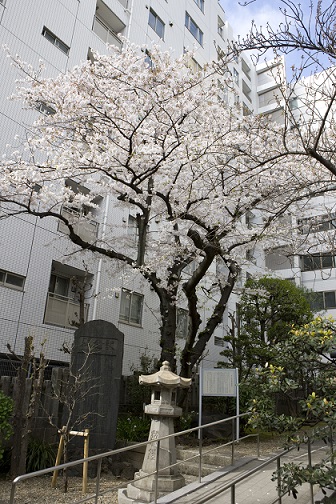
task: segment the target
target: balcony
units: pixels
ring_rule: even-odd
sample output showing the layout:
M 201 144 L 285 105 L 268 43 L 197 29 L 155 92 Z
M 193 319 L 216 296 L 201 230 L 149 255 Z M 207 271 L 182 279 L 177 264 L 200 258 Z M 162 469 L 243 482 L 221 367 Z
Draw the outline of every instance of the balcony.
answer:
M 95 221 L 86 217 L 79 212 L 75 209 L 63 206 L 61 214 L 64 217 L 72 224 L 74 228 L 74 232 L 83 240 L 87 242 L 91 243 L 96 240 L 98 231 L 99 224 Z M 69 233 L 67 226 L 60 220 L 58 226 L 58 231 L 59 231 L 65 234 Z
M 115 33 L 97 17 L 95 17 L 94 22 L 93 29 L 94 33 L 106 43 L 117 46 L 120 50 L 122 46 L 123 45 L 121 41 Z
M 78 327 L 79 323 L 80 307 L 79 303 L 74 302 L 74 300 L 54 293 L 48 292 L 44 319 L 43 323 L 68 328 L 73 328 Z M 87 321 L 89 305 L 85 303 L 84 308 L 84 320 Z

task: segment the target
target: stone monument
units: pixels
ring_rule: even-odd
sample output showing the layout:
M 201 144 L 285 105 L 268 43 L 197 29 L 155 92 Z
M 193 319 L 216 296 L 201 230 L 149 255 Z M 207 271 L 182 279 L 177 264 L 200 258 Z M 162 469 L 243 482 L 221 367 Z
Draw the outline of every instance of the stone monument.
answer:
M 151 416 L 151 426 L 148 440 L 157 439 L 174 433 L 174 418 L 181 416 L 183 410 L 176 406 L 176 387 L 190 387 L 191 379 L 183 378 L 171 372 L 169 364 L 166 360 L 158 372 L 150 375 L 142 375 L 138 378 L 140 384 L 152 386 L 151 403 L 145 407 L 145 412 Z M 157 441 L 147 445 L 142 467 L 139 472 L 134 475 L 135 482 L 128 484 L 127 488 L 119 490 L 118 497 L 119 504 L 136 504 L 153 502 L 155 495 L 156 478 L 155 473 L 157 465 Z M 179 472 L 177 467 L 168 467 L 176 463 L 175 437 L 160 441 L 158 469 L 159 469 L 157 496 L 161 496 L 181 488 L 185 483 L 184 478 Z
M 112 323 L 101 320 L 94 320 L 86 323 L 75 332 L 71 365 L 72 375 L 81 374 L 83 378 L 80 391 L 80 399 L 76 401 L 73 417 L 83 421 L 74 429 L 79 430 L 90 428 L 90 449 L 96 452 L 105 451 L 114 448 L 118 415 L 120 384 L 122 369 L 124 335 Z

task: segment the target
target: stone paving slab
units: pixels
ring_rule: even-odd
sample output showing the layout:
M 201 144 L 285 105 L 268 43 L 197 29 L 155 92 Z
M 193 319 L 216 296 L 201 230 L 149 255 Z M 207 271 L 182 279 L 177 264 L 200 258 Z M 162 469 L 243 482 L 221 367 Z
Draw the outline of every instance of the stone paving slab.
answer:
M 231 504 L 231 491 L 229 490 L 216 496 L 212 494 L 219 490 L 228 483 L 234 481 L 248 471 L 260 465 L 268 459 L 266 458 L 252 459 L 247 457 L 245 460 L 240 460 L 238 465 L 223 468 L 203 478 L 201 483 L 197 482 L 192 483 L 175 492 L 158 499 L 158 504 Z M 270 504 L 276 501 L 277 497 L 276 483 L 271 480 L 273 474 L 276 469 L 276 462 L 272 462 L 253 475 L 236 485 L 235 498 L 235 504 Z M 301 504 L 312 504 L 310 484 L 306 484 L 298 488 L 298 495 L 296 499 L 291 495 L 282 497 L 282 504 L 288 504 L 292 503 Z M 281 460 L 284 462 L 307 463 L 307 453 L 305 449 L 300 449 L 300 451 L 294 450 L 284 455 Z M 324 446 L 319 446 L 313 449 L 312 454 L 313 463 L 320 460 L 326 455 L 326 450 Z M 319 487 L 314 487 L 314 493 L 318 493 Z

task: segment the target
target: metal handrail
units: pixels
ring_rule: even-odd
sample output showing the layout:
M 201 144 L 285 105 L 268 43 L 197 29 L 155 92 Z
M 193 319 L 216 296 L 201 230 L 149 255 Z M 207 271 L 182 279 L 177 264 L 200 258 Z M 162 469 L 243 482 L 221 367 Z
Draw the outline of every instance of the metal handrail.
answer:
M 221 494 L 230 489 L 231 489 L 231 504 L 235 504 L 236 501 L 235 496 L 235 486 L 253 475 L 275 461 L 277 462 L 278 484 L 278 497 L 269 504 L 282 504 L 282 499 L 286 494 L 288 492 L 281 493 L 281 480 L 279 472 L 281 466 L 280 464 L 281 458 L 296 448 L 297 448 L 296 443 L 284 450 L 279 454 L 273 456 L 260 464 L 256 467 L 247 471 L 229 483 L 225 483 L 216 487 L 213 491 L 209 491 L 207 494 L 193 500 L 193 504 L 204 504 L 214 497 Z M 307 449 L 308 465 L 312 466 L 311 447 L 311 440 L 308 436 L 307 443 Z M 311 504 L 314 504 L 313 484 L 310 482 L 310 498 Z M 332 435 L 331 436 L 331 448 L 333 451 L 333 446 Z M 324 429 L 329 431 L 329 426 Z
M 155 471 L 140 478 L 137 477 L 137 481 L 144 478 L 155 475 L 155 481 L 154 504 L 157 504 L 158 494 L 159 460 L 160 442 L 166 439 L 192 433 L 203 429 L 230 421 L 234 422 L 238 418 L 250 415 L 250 413 L 245 413 L 228 418 L 216 421 L 200 426 L 175 433 L 156 439 L 139 443 L 126 447 L 109 451 L 104 453 L 92 456 L 34 472 L 18 476 L 13 480 L 11 490 L 9 504 L 14 504 L 15 494 L 18 483 L 29 479 L 47 474 L 56 470 L 60 470 L 82 464 L 85 462 L 98 461 L 96 484 L 96 489 L 94 494 L 85 497 L 75 503 L 80 504 L 95 499 L 95 504 L 98 504 L 98 497 L 123 487 L 124 483 L 112 489 L 100 491 L 100 480 L 102 461 L 104 458 L 109 457 L 132 450 L 138 447 L 143 447 L 153 443 L 157 443 L 156 450 L 157 454 L 156 467 Z M 275 461 L 277 462 L 277 470 L 279 471 L 281 457 L 293 450 L 297 446 L 295 445 L 288 448 L 281 453 L 274 456 L 261 463 L 255 468 L 248 471 L 229 483 L 217 486 L 217 489 L 200 498 L 199 500 L 194 500 L 192 504 L 202 504 L 207 502 L 210 497 L 214 497 L 219 494 L 231 489 L 231 504 L 235 504 L 235 491 L 236 485 L 265 467 Z M 257 437 L 257 449 L 259 458 L 259 434 L 255 435 L 248 435 L 238 440 L 233 440 L 218 447 L 210 449 L 205 454 L 225 446 L 232 445 L 232 464 L 234 461 L 234 445 L 245 438 L 252 437 Z M 200 460 L 199 469 L 199 480 L 201 483 L 202 459 L 202 434 L 199 438 L 199 452 L 197 456 Z M 280 479 L 280 475 L 278 475 L 278 497 L 270 504 L 281 503 L 281 499 L 286 494 L 281 494 Z M 311 466 L 311 445 L 310 438 L 308 438 L 308 462 Z M 311 483 L 311 503 L 314 504 L 313 487 Z M 179 464 L 181 462 L 177 462 L 160 470 L 164 470 Z M 234 429 L 232 433 L 234 436 Z
M 16 490 L 18 483 L 32 478 L 41 476 L 52 472 L 56 470 L 60 471 L 69 467 L 73 467 L 87 462 L 98 461 L 96 488 L 95 493 L 91 496 L 86 497 L 80 500 L 76 501 L 79 504 L 95 498 L 97 504 L 99 495 L 103 495 L 100 492 L 100 478 L 101 464 L 103 459 L 109 457 L 132 450 L 135 448 L 147 446 L 148 444 L 157 443 L 157 453 L 159 453 L 160 442 L 169 438 L 174 438 L 204 429 L 210 427 L 232 421 L 238 418 L 242 418 L 250 415 L 250 413 L 244 413 L 239 415 L 238 415 L 199 426 L 175 433 L 156 439 L 149 440 L 126 447 L 113 450 L 103 453 L 80 459 L 30 473 L 24 474 L 16 477 L 12 483 L 9 504 L 14 504 Z M 202 436 L 200 436 L 200 453 L 199 451 L 200 464 L 199 479 L 201 479 L 202 457 L 201 449 L 202 447 Z M 157 456 L 157 466 L 154 472 L 145 476 L 156 475 L 156 482 L 159 475 L 158 465 L 159 461 Z M 238 441 L 234 440 L 229 443 L 226 443 L 226 445 L 234 444 Z M 257 435 L 255 435 L 258 440 L 258 451 L 259 449 L 259 439 Z M 157 494 L 154 501 L 157 502 Z M 158 486 L 156 483 L 156 489 Z
M 280 468 L 280 459 L 285 455 L 297 447 L 293 446 L 274 456 L 270 458 L 263 462 L 255 468 L 245 472 L 234 480 L 228 483 L 222 485 L 218 485 L 215 490 L 209 492 L 205 495 L 198 499 L 193 500 L 193 504 L 202 504 L 206 503 L 210 499 L 218 495 L 223 493 L 227 490 L 231 489 L 231 504 L 235 504 L 235 488 L 237 484 L 248 478 L 275 461 L 277 462 L 277 470 L 281 469 Z M 269 504 L 273 504 L 277 503 L 281 504 L 282 498 L 288 492 L 281 493 L 280 486 L 278 484 L 278 497 L 273 501 Z M 311 488 L 311 504 L 314 504 L 314 497 L 312 491 L 312 484 L 310 484 Z M 308 453 L 310 454 L 310 450 Z

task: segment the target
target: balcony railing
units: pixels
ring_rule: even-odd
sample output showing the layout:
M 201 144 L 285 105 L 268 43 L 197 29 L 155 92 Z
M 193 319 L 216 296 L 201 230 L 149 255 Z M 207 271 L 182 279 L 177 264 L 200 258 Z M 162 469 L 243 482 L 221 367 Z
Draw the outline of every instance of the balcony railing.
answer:
M 129 8 L 128 7 L 128 3 L 129 4 L 128 0 L 118 0 L 119 2 L 119 4 L 120 2 L 125 9 Z
M 95 17 L 93 27 L 93 31 L 106 43 L 114 45 L 121 49 L 122 45 L 121 41 L 115 33 L 102 21 L 97 17 Z
M 47 300 L 44 321 L 44 323 L 68 328 L 73 328 L 79 325 L 80 319 L 80 305 L 73 300 L 57 294 L 49 292 L 47 296 Z M 84 320 L 86 323 L 87 320 L 89 305 L 85 303 L 84 308 Z
M 91 219 L 86 218 L 80 215 L 80 212 L 64 206 L 61 212 L 62 216 L 66 218 L 69 222 L 73 224 L 74 232 L 80 236 L 84 241 L 88 242 L 92 242 L 96 240 L 98 231 L 98 223 Z M 59 231 L 65 234 L 69 233 L 67 226 L 61 221 L 59 221 L 58 230 Z

